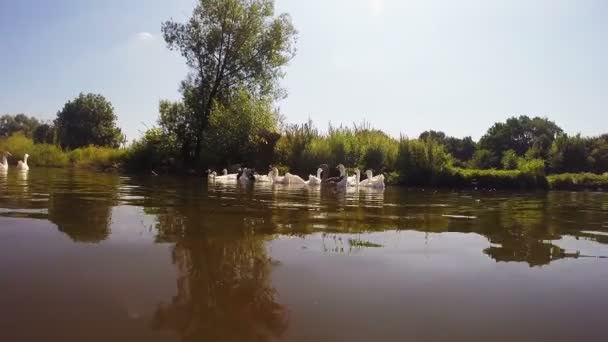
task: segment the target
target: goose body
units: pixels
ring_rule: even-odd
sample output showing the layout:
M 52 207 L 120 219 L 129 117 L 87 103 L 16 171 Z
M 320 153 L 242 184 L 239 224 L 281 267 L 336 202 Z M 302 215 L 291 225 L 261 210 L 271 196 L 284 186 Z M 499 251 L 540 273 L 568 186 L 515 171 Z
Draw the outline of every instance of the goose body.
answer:
M 279 176 L 279 172 L 277 168 L 275 167 L 273 167 L 271 172 L 272 174 L 272 182 L 276 184 L 289 184 L 289 179 L 284 176 Z
M 7 171 L 9 167 L 8 160 L 7 161 L 7 156 L 10 156 L 11 154 L 7 152 L 6 152 L 2 154 L 2 159 L 0 163 L 0 171 Z
M 361 182 L 360 185 L 364 187 L 380 188 L 384 188 L 385 186 L 384 179 L 384 175 L 379 175 L 375 177 L 374 178 L 373 173 L 370 169 L 366 171 L 367 179 Z
M 355 175 L 351 176 L 352 177 L 347 177 L 347 185 L 350 187 L 355 187 L 359 186 L 360 182 L 360 176 L 361 174 L 359 169 L 355 169 Z
M 29 156 L 29 154 L 25 154 L 24 156 L 24 160 L 23 161 L 19 161 L 17 165 L 17 170 L 22 171 L 28 171 L 29 169 L 29 167 L 27 163 Z
M 311 186 L 316 186 L 321 185 L 322 181 L 321 175 L 323 171 L 323 169 L 322 168 L 318 168 L 316 177 L 315 175 L 309 175 L 309 179 L 306 183 Z
M 287 184 L 294 185 L 304 185 L 308 184 L 305 180 L 300 177 L 299 176 L 288 173 L 284 176 L 287 180 Z
M 255 174 L 254 177 L 255 181 L 261 183 L 272 183 L 272 172 L 269 172 L 268 175 L 259 175 Z

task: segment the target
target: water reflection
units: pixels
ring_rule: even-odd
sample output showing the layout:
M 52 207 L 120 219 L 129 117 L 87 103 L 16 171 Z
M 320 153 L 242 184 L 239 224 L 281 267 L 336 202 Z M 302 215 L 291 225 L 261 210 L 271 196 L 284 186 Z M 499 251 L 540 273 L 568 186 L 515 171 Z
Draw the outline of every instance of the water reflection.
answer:
M 387 306 L 408 300 L 429 318 L 448 310 L 432 298 L 438 293 L 453 301 L 470 297 L 448 295 L 455 289 L 462 292 L 478 286 L 502 291 L 521 288 L 508 282 L 507 275 L 519 275 L 505 270 L 522 269 L 542 276 L 538 266 L 566 267 L 591 277 L 604 263 L 599 258 L 594 266 L 581 260 L 607 256 L 608 231 L 608 195 L 601 193 L 498 193 L 409 190 L 397 188 L 377 189 L 352 189 L 342 192 L 329 188 L 314 188 L 264 184 L 236 185 L 223 184 L 209 185 L 201 178 L 127 177 L 71 171 L 39 169 L 24 175 L 14 172 L 0 173 L 0 227 L 11 225 L 17 233 L 33 225 L 32 219 L 51 230 L 73 249 L 59 264 L 78 267 L 78 273 L 65 266 L 62 276 L 72 279 L 73 287 L 102 302 L 100 292 L 120 292 L 120 298 L 132 298 L 122 285 L 128 277 L 154 274 L 168 283 L 159 296 L 142 293 L 137 304 L 129 303 L 130 311 L 120 314 L 133 320 L 121 326 L 153 328 L 164 336 L 176 336 L 183 341 L 216 340 L 229 341 L 289 339 L 289 332 L 297 329 L 303 317 L 289 314 L 295 308 L 309 312 L 304 318 L 317 317 L 320 311 L 365 314 L 369 308 L 382 300 L 379 296 L 389 291 Z M 5 246 L 12 237 L 9 233 L 0 240 L 0 252 L 7 251 L 0 259 L 0 268 L 10 275 L 20 272 L 10 262 L 21 255 Z M 494 300 L 502 308 L 498 295 L 474 302 L 483 306 L 472 315 L 487 312 L 482 303 Z M 155 290 L 157 285 L 146 278 L 134 291 Z M 84 270 L 108 268 L 108 272 L 96 279 Z M 113 291 L 99 284 L 100 278 L 114 279 Z M 34 265 L 46 259 L 34 253 L 46 250 L 38 247 L 32 252 Z M 324 306 L 316 306 L 311 298 L 323 297 L 328 292 Z M 56 241 L 48 237 L 43 246 L 53 250 Z M 290 290 L 295 291 L 296 304 L 285 299 Z M 25 275 L 55 276 L 25 269 Z M 473 279 L 485 269 L 485 284 Z M 442 292 L 426 290 L 443 283 Z M 158 250 L 146 252 L 144 245 L 154 245 Z M 388 321 L 400 315 L 387 314 L 381 318 Z M 313 319 L 310 328 L 322 325 Z M 349 277 L 359 277 L 360 283 L 351 281 Z M 391 311 L 402 314 L 403 306 Z M 156 272 L 163 267 L 171 272 Z M 98 245 L 82 244 L 107 241 Z
M 252 230 L 243 227 L 244 221 L 241 215 L 216 217 L 208 215 L 201 216 L 197 207 L 187 206 L 176 208 L 156 210 L 158 237 L 160 241 L 174 243 L 172 257 L 179 270 L 177 281 L 177 293 L 170 302 L 160 305 L 154 317 L 153 326 L 158 329 L 167 329 L 178 332 L 183 341 L 201 341 L 208 340 L 239 341 L 250 340 L 261 341 L 270 340 L 281 335 L 288 325 L 286 310 L 276 301 L 276 293 L 269 280 L 271 261 L 266 253 L 264 237 Z

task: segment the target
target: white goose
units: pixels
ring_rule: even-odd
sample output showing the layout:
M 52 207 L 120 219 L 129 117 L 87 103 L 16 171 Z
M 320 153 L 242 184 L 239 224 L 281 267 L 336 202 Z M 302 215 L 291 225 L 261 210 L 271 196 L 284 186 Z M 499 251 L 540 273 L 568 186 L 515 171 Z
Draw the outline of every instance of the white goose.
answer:
M 24 160 L 23 161 L 19 161 L 17 165 L 17 170 L 22 171 L 28 171 L 29 169 L 29 167 L 27 163 L 29 156 L 29 154 L 25 154 L 24 156 Z
M 355 187 L 359 186 L 361 173 L 359 169 L 355 169 L 355 175 L 348 177 L 347 181 L 347 185 L 350 187 Z
M 384 179 L 384 175 L 379 175 L 375 177 L 374 178 L 373 173 L 370 169 L 366 171 L 367 179 L 362 181 L 360 185 L 364 187 L 383 188 L 385 187 Z
M 272 171 L 271 171 L 267 174 L 269 175 L 261 175 L 255 174 L 254 177 L 256 183 L 272 183 Z
M 217 182 L 226 183 L 236 182 L 237 180 L 236 176 L 233 177 L 233 175 L 227 174 L 227 170 L 224 169 L 223 173 L 225 173 L 221 176 L 218 176 L 216 171 L 211 172 L 208 169 L 209 176 L 208 178 L 209 182 L 213 182 L 213 183 Z
M 237 180 L 238 176 L 238 173 L 230 174 L 228 174 L 228 170 L 227 169 L 223 169 L 222 172 L 222 176 L 225 177 L 226 180 Z
M 283 176 L 279 176 L 279 172 L 277 168 L 275 167 L 273 167 L 271 172 L 272 174 L 272 182 L 275 184 L 289 184 L 289 180 L 287 177 Z
M 318 168 L 317 171 L 317 175 L 309 175 L 309 179 L 306 183 L 311 186 L 316 186 L 321 185 L 322 181 L 321 175 L 323 171 L 323 169 L 322 168 Z
M 295 185 L 306 185 L 308 184 L 307 181 L 306 181 L 299 176 L 291 174 L 292 173 L 286 173 L 285 178 L 286 178 L 288 183 L 286 184 Z
M 2 159 L 0 163 L 0 171 L 8 171 L 9 165 L 7 160 L 7 156 L 11 156 L 12 155 L 8 152 L 4 152 L 2 155 Z

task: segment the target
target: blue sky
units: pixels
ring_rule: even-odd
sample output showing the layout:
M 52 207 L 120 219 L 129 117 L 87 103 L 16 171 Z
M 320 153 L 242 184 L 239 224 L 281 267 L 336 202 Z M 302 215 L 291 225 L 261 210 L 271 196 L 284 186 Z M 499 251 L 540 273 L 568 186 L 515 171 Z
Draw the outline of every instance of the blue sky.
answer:
M 349 124 L 365 121 L 394 135 L 416 136 L 426 129 L 442 130 L 451 135 L 480 137 L 492 123 L 520 114 L 548 116 L 569 132 L 590 135 L 608 132 L 608 1 L 596 0 L 312 0 L 276 0 L 277 12 L 289 12 L 299 32 L 298 53 L 287 69 L 287 77 L 283 82 L 290 96 L 277 104 L 289 122 L 303 122 L 310 117 L 323 129 L 329 122 Z M 179 54 L 168 51 L 160 35 L 160 23 L 170 18 L 185 21 L 194 5 L 194 0 L 0 0 L 0 113 L 25 113 L 51 120 L 66 101 L 82 91 L 101 93 L 113 103 L 124 131 L 133 139 L 157 120 L 159 99 L 179 99 L 178 86 L 188 70 Z

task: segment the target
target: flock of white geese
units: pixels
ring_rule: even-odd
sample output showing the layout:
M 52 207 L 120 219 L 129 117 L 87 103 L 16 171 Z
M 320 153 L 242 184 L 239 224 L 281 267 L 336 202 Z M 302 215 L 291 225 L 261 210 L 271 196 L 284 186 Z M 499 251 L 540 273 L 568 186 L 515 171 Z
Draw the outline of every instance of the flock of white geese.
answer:
M 8 152 L 4 152 L 1 159 L 0 164 L 0 172 L 5 172 L 9 170 L 9 166 L 8 159 L 9 156 L 13 156 Z M 16 169 L 19 171 L 27 171 L 29 170 L 29 166 L 27 162 L 28 162 L 29 154 L 25 154 L 24 157 L 23 161 L 19 160 Z
M 246 168 L 240 169 L 238 173 L 230 174 L 225 168 L 220 176 L 215 171 L 208 171 L 209 176 L 208 179 L 210 183 L 218 183 L 222 184 L 231 183 L 247 183 L 252 182 L 276 184 L 288 185 L 311 186 L 334 186 L 338 188 L 357 187 L 384 188 L 385 184 L 384 175 L 381 174 L 374 177 L 372 170 L 367 170 L 365 174 L 367 178 L 361 181 L 361 173 L 359 169 L 354 169 L 354 175 L 349 176 L 344 165 L 340 164 L 336 169 L 340 172 L 340 177 L 335 177 L 323 179 L 321 174 L 326 171 L 318 167 L 316 175 L 310 174 L 307 181 L 299 176 L 288 173 L 281 176 L 277 168 L 273 166 L 267 175 L 260 175 L 256 174 L 251 170 Z

